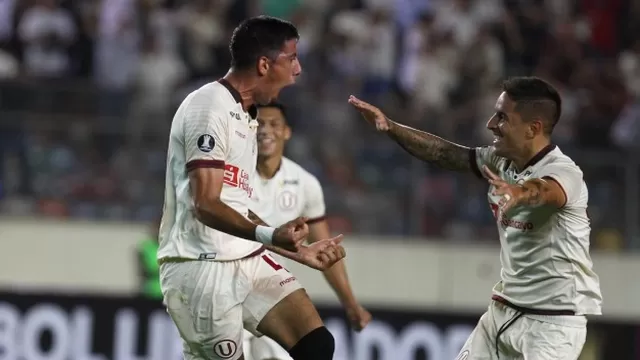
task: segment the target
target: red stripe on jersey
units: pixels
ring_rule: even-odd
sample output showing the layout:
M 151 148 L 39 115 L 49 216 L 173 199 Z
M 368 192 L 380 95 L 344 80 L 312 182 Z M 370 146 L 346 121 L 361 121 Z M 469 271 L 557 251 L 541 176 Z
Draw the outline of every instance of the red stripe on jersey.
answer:
M 309 219 L 307 222 L 307 224 L 311 224 L 323 221 L 326 219 L 326 216 L 316 217 L 318 218 Z
M 187 172 L 189 172 L 198 168 L 211 168 L 224 169 L 225 167 L 225 162 L 221 160 L 191 160 L 193 161 L 189 161 L 186 165 Z

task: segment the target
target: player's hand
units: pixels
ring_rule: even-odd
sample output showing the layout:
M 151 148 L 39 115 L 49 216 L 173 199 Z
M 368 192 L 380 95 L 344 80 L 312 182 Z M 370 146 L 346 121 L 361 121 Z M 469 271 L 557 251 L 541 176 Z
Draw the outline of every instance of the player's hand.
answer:
M 522 186 L 508 183 L 494 173 L 484 164 L 483 171 L 490 184 L 494 186 L 495 188 L 492 193 L 495 196 L 502 196 L 502 197 L 498 205 L 502 213 L 505 213 L 522 202 L 524 193 Z
M 347 318 L 351 326 L 354 330 L 358 332 L 364 329 L 372 319 L 372 315 L 363 307 L 358 304 L 354 306 L 345 308 L 346 312 Z
M 317 241 L 307 246 L 303 246 L 299 247 L 296 259 L 299 262 L 314 269 L 322 271 L 326 270 L 333 266 L 334 264 L 343 259 L 346 255 L 345 249 L 340 244 L 343 239 L 343 235 L 339 235 L 333 238 Z
M 278 227 L 273 233 L 272 242 L 274 246 L 293 252 L 297 252 L 299 250 L 302 243 L 307 237 L 309 233 L 309 228 L 306 222 L 308 219 L 304 217 L 299 217 Z
M 366 121 L 376 126 L 376 130 L 385 132 L 390 130 L 390 123 L 388 119 L 382 111 L 378 108 L 374 106 L 351 95 L 349 98 L 348 102 L 359 111 Z

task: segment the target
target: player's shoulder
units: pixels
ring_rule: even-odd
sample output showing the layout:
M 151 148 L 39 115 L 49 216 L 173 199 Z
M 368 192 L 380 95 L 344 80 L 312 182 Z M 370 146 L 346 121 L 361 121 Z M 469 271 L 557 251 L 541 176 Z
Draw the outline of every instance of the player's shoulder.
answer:
M 214 81 L 206 84 L 191 92 L 185 99 L 183 104 L 187 109 L 198 112 L 206 109 L 209 113 L 218 115 L 222 117 L 226 118 L 229 112 L 236 110 L 238 104 L 227 88 L 218 82 Z
M 560 148 L 556 146 L 540 163 L 540 167 L 541 169 L 546 167 L 561 168 L 568 171 L 573 171 L 578 172 L 582 175 L 582 170 L 575 162 L 571 157 L 562 152 Z
M 304 184 L 302 185 L 312 185 L 319 184 L 319 181 L 316 176 L 312 174 L 307 170 L 297 163 L 286 157 L 282 157 L 282 168 L 286 176 L 290 178 L 294 178 L 298 180 Z

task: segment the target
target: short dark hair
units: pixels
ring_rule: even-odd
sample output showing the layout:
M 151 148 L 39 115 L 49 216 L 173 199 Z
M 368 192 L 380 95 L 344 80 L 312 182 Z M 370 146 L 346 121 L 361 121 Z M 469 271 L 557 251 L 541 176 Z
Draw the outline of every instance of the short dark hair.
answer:
M 558 122 L 561 114 L 562 106 L 562 100 L 557 90 L 550 84 L 544 80 L 536 77 L 514 77 L 503 82 L 502 89 L 512 101 L 516 102 L 516 111 L 521 114 L 524 121 L 529 121 L 536 117 L 541 117 L 545 124 L 544 128 L 545 134 L 550 135 Z
M 273 59 L 279 54 L 286 41 L 294 39 L 299 39 L 299 34 L 297 28 L 291 23 L 287 21 L 273 17 L 263 15 L 246 19 L 234 29 L 229 46 L 231 57 L 231 66 L 240 70 L 244 70 L 254 66 L 257 60 L 263 56 Z
M 287 120 L 287 114 L 285 106 L 281 103 L 274 100 L 268 103 L 263 105 L 257 104 L 257 108 L 259 109 L 264 108 L 275 108 L 279 110 L 282 114 L 285 121 Z

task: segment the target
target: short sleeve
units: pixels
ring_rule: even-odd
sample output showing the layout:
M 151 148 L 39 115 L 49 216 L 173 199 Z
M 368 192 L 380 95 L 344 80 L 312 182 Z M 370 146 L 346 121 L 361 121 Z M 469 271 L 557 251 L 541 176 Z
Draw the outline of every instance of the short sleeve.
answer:
M 501 158 L 495 155 L 493 147 L 489 146 L 480 147 L 472 148 L 469 153 L 469 160 L 471 169 L 474 174 L 479 178 L 484 178 L 481 168 L 485 165 L 490 168 L 490 170 L 494 171 L 498 170 L 498 164 Z
M 308 223 L 318 222 L 325 219 L 326 209 L 322 187 L 317 179 L 310 175 L 308 179 L 305 183 L 305 196 L 306 202 L 303 209 L 302 216 L 309 218 Z
M 187 112 L 184 124 L 184 141 L 187 171 L 191 171 L 197 168 L 224 168 L 229 146 L 228 142 L 229 137 L 227 119 L 220 116 L 209 109 L 203 107 L 202 109 L 192 109 Z
M 569 163 L 565 164 L 560 163 L 558 164 L 550 164 L 543 167 L 538 176 L 540 178 L 549 178 L 558 183 L 564 192 L 566 197 L 566 202 L 565 206 L 569 206 L 576 203 L 580 198 L 583 182 L 583 172 L 574 164 Z

